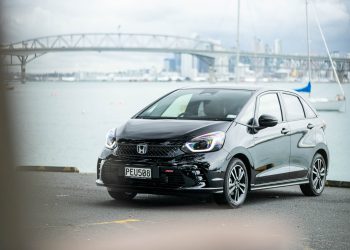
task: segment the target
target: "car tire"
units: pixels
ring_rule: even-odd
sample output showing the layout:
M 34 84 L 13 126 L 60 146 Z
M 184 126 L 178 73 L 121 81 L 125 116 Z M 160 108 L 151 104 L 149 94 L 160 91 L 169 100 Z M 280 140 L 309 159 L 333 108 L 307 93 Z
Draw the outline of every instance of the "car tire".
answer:
M 133 199 L 137 194 L 138 193 L 132 192 L 120 192 L 112 191 L 108 191 L 109 195 L 114 199 L 120 201 L 129 201 Z
M 327 165 L 322 155 L 317 153 L 314 157 L 311 164 L 309 178 L 309 183 L 300 185 L 301 190 L 305 196 L 318 196 L 323 192 L 325 185 L 326 181 Z
M 223 194 L 227 204 L 232 208 L 237 208 L 244 203 L 248 192 L 249 184 L 248 172 L 244 162 L 239 159 L 234 158 L 231 162 L 227 168 L 225 175 L 224 184 L 224 194 Z

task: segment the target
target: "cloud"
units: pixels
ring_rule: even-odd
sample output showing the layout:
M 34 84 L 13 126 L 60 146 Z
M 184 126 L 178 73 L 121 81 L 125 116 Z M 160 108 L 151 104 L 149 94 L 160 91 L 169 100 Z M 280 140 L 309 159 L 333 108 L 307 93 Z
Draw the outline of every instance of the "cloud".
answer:
M 19 0 L 8 0 L 3 2 L 3 11 L 4 15 L 1 20 L 6 32 L 6 42 L 13 42 L 40 36 L 68 33 L 95 32 L 117 32 L 120 25 L 120 32 L 171 34 L 175 35 L 190 36 L 196 33 L 205 38 L 210 38 L 222 41 L 225 46 L 235 46 L 237 9 L 237 0 L 179 0 L 175 1 L 153 0 L 117 0 L 93 0 L 58 1 L 36 0 L 31 1 Z M 282 40 L 284 52 L 306 54 L 305 0 L 243 0 L 241 4 L 241 21 L 240 32 L 242 49 L 251 50 L 254 37 L 258 37 L 272 46 L 274 39 L 278 38 Z M 141 54 L 124 54 L 112 55 L 92 53 L 76 54 L 58 54 L 46 55 L 32 63 L 32 67 L 45 71 L 53 67 L 58 70 L 63 69 L 78 68 L 80 64 L 76 62 L 83 56 L 91 60 L 91 68 L 97 65 L 105 64 L 107 68 L 126 65 L 142 66 L 155 64 L 159 66 L 162 62 L 163 55 Z M 328 42 L 330 49 L 345 52 L 350 52 L 350 25 L 349 2 L 345 0 L 313 0 Z M 325 53 L 322 42 L 310 9 L 310 29 L 313 53 Z M 56 63 L 62 61 L 62 65 Z

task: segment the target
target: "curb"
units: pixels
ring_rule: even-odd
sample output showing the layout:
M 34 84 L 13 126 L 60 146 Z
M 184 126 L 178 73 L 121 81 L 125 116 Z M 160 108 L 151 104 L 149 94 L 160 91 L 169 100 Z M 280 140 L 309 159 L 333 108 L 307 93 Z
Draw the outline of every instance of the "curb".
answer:
M 45 172 L 56 172 L 73 173 L 79 173 L 79 169 L 75 167 L 68 166 L 64 167 L 56 166 L 19 166 L 15 168 L 18 171 L 26 171 Z
M 344 181 L 337 181 L 327 180 L 326 185 L 327 186 L 333 187 L 337 187 L 350 188 L 350 182 Z

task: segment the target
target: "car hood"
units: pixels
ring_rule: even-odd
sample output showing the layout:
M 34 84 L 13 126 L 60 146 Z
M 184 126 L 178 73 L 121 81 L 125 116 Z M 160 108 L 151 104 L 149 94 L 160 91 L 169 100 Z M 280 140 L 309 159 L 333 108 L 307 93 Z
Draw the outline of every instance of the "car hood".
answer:
M 221 131 L 226 132 L 232 123 L 228 121 L 214 121 L 198 120 L 154 119 L 130 119 L 126 124 L 118 129 L 116 134 L 119 139 L 134 140 L 160 140 L 183 139 L 193 138 L 193 137 L 212 132 L 217 131 Z

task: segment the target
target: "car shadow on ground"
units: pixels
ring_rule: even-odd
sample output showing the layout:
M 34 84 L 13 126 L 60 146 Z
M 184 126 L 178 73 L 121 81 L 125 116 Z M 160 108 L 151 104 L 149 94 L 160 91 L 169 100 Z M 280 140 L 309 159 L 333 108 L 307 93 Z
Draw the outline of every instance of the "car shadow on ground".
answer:
M 165 208 L 178 207 L 176 208 L 183 207 L 183 208 L 190 207 L 198 207 L 207 205 L 211 203 L 211 197 L 200 197 L 178 196 L 162 195 L 158 195 L 138 194 L 133 200 L 129 201 L 117 201 L 112 199 L 114 198 L 108 197 L 105 201 L 94 203 L 98 206 L 108 207 L 141 208 L 145 209 L 150 208 Z
M 107 208 L 112 207 L 137 208 L 141 208 L 145 209 L 152 208 L 163 208 L 180 207 L 184 208 L 197 207 L 225 208 L 227 206 L 217 205 L 211 195 L 198 197 L 194 196 L 181 196 L 159 195 L 138 194 L 133 200 L 129 201 L 116 201 L 109 197 L 103 201 L 96 202 L 95 205 L 105 207 Z M 249 193 L 247 199 L 243 205 L 248 207 L 253 206 L 274 202 L 281 202 L 288 201 L 296 199 L 300 199 L 304 197 L 300 191 L 294 190 L 277 190 L 265 190 L 253 191 Z
M 283 190 L 276 189 L 272 190 L 265 190 L 253 191 L 249 193 L 244 204 L 245 205 L 254 205 L 262 203 L 273 202 L 279 200 L 280 202 L 303 198 L 304 196 L 301 191 L 295 190 Z

